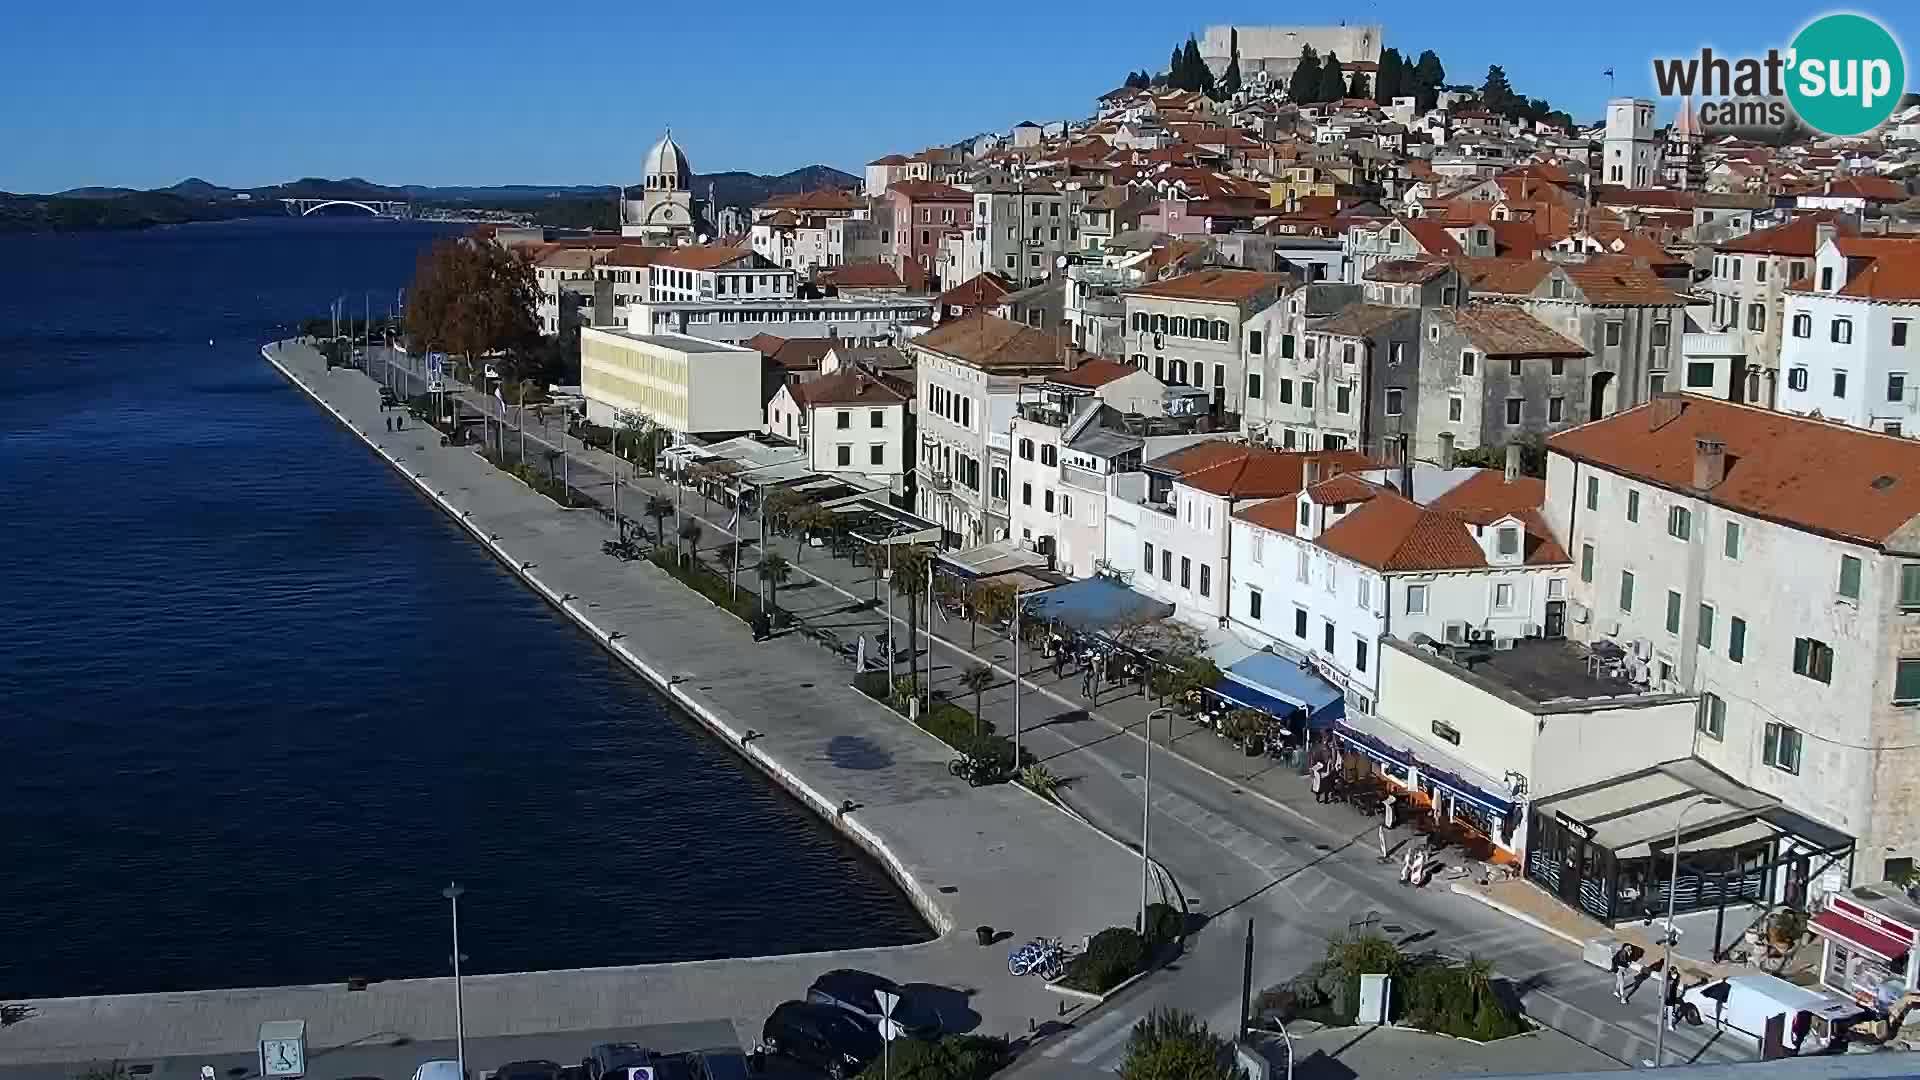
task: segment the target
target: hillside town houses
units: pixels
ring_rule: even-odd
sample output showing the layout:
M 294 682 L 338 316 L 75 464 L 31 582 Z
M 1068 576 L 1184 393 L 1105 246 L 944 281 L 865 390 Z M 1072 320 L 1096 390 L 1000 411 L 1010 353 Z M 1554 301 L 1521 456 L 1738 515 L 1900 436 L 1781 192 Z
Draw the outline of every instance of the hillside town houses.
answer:
M 880 505 L 969 566 L 1011 559 L 1026 589 L 1103 581 L 1193 630 L 1225 673 L 1212 693 L 1475 833 L 1533 889 L 1604 923 L 1650 917 L 1678 888 L 1680 910 L 1731 900 L 1817 905 L 1816 890 L 1912 877 L 1920 851 L 1920 396 L 1920 107 L 1869 136 L 1761 142 L 1705 130 L 1688 104 L 1617 97 L 1592 124 L 1549 122 L 1460 89 L 1372 98 L 1385 27 L 1211 27 L 1200 50 L 1218 80 L 1237 40 L 1241 86 L 1219 96 L 1149 84 L 1101 93 L 1086 116 L 1018 123 L 946 146 L 895 148 L 842 187 L 782 192 L 728 216 L 742 231 L 717 236 L 677 142 L 655 146 L 627 234 L 495 236 L 523 248 L 535 267 L 543 333 L 579 336 L 587 419 L 660 425 L 691 451 L 749 440 Z M 1683 838 L 1688 884 L 1668 881 L 1668 846 L 1639 805 L 1711 792 L 1722 802 Z M 1355 63 L 1362 80 L 1327 102 L 1288 98 L 1304 40 Z M 1262 668 L 1259 694 L 1226 676 L 1246 661 Z

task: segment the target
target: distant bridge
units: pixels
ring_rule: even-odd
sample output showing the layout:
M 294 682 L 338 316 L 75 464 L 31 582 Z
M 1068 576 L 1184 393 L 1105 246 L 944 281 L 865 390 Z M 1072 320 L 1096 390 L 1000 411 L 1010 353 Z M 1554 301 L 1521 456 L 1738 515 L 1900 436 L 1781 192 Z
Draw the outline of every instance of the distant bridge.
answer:
M 303 198 L 284 198 L 280 199 L 290 215 L 304 217 L 323 210 L 336 207 L 348 207 L 358 209 L 375 216 L 399 219 L 412 218 L 412 203 L 404 201 Z

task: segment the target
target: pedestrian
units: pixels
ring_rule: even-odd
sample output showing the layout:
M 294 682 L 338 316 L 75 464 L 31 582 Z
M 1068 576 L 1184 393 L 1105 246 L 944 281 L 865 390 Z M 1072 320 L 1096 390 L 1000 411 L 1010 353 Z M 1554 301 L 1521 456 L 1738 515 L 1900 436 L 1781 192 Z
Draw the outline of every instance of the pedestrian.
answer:
M 1665 1020 L 1668 1030 L 1674 1030 L 1683 1010 L 1682 995 L 1677 969 L 1663 972 L 1663 1002 L 1666 1015 Z
M 1325 793 L 1326 771 L 1324 763 L 1317 761 L 1312 765 L 1310 772 L 1310 788 L 1314 796 L 1316 803 L 1323 803 L 1327 801 Z
M 1614 985 L 1613 994 L 1618 1002 L 1625 1005 L 1628 1000 L 1628 970 L 1631 959 L 1631 946 L 1623 943 L 1613 953 L 1610 964 Z
M 1056 638 L 1052 652 L 1051 663 L 1056 680 L 1061 679 L 1064 675 L 1064 670 L 1067 659 L 1065 649 L 1061 646 Z
M 1398 874 L 1398 883 L 1406 885 L 1411 883 L 1414 870 L 1414 851 L 1410 844 L 1403 856 Z
M 1384 863 L 1390 860 L 1387 833 L 1383 824 L 1377 827 L 1378 842 L 1380 853 L 1380 861 Z
M 1799 1054 L 1806 1039 L 1810 1033 L 1812 1018 L 1810 1011 L 1801 1010 L 1795 1014 L 1791 1027 L 1791 1041 L 1793 1052 Z
M 1384 830 L 1391 830 L 1396 827 L 1397 795 L 1390 793 L 1382 801 L 1382 822 Z
M 1423 887 L 1425 882 L 1429 856 L 1428 848 L 1424 840 L 1414 852 L 1409 884 L 1418 887 Z
M 1082 664 L 1082 696 L 1091 699 L 1093 695 L 1094 668 L 1091 663 Z

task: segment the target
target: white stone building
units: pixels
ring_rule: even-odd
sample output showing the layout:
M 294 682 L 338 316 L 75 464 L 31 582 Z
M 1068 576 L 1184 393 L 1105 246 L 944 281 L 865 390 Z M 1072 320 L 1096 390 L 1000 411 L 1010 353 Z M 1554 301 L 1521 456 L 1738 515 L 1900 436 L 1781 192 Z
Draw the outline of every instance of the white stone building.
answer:
M 622 330 L 587 327 L 581 333 L 581 384 L 587 418 L 597 424 L 617 427 L 622 414 L 636 414 L 680 435 L 734 434 L 761 429 L 764 422 L 761 388 L 762 357 L 759 351 L 679 334 L 640 334 Z
M 903 493 L 907 464 L 907 438 L 910 427 L 907 395 L 883 380 L 852 368 L 804 382 L 784 382 L 768 404 L 765 431 L 797 443 L 806 453 L 809 468 L 821 474 L 857 477 L 887 487 L 895 496 Z
M 1269 306 L 1298 281 L 1289 275 L 1231 268 L 1206 268 L 1134 288 L 1122 295 L 1127 329 L 1123 340 L 1130 362 L 1164 383 L 1205 389 L 1215 421 L 1236 430 L 1247 401 L 1247 355 L 1244 350 L 1243 328 L 1249 317 Z
M 1915 435 L 1920 424 L 1920 342 L 1914 338 L 1920 313 L 1920 237 L 1828 237 L 1816 255 L 1812 276 L 1786 291 L 1781 369 L 1785 376 L 1777 405 L 1781 410 L 1899 435 Z
M 1662 174 L 1663 154 L 1654 129 L 1654 103 L 1649 99 L 1615 98 L 1608 101 L 1604 136 L 1602 142 L 1602 183 L 1639 189 L 1653 187 Z

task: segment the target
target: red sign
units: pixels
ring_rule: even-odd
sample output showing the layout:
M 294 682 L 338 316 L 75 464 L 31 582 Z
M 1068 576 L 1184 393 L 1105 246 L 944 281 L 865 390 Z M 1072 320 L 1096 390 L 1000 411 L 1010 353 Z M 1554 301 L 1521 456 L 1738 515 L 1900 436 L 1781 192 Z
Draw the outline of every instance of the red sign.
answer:
M 1873 929 L 1911 945 L 1920 939 L 1920 932 L 1914 928 L 1885 916 L 1863 905 L 1839 895 L 1829 897 L 1830 910 L 1864 924 Z

